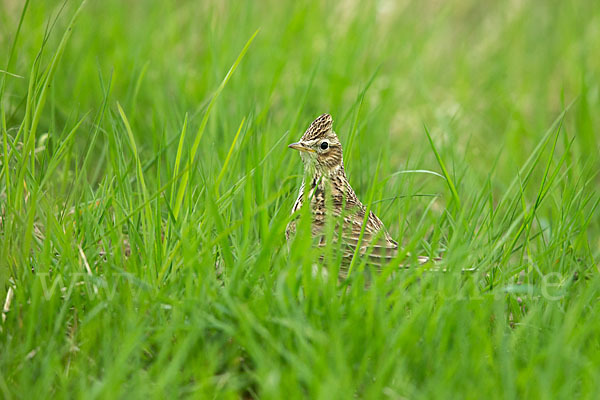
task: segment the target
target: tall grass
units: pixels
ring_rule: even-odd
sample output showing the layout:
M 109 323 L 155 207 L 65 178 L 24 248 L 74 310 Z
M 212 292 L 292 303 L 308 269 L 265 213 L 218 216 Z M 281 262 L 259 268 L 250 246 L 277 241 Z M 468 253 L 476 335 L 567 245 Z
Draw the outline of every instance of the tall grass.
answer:
M 372 398 L 594 398 L 600 391 L 600 321 L 597 317 L 600 260 L 599 121 L 600 9 L 594 2 L 351 2 L 106 2 L 3 2 L 0 8 L 0 110 L 2 153 L 0 160 L 0 295 L 4 308 L 0 330 L 0 392 L 3 398 L 65 397 Z M 284 232 L 302 177 L 301 159 L 286 148 L 322 112 L 330 112 L 344 148 L 346 170 L 353 188 L 411 254 L 443 255 L 445 273 L 387 268 L 365 288 L 367 265 L 356 261 L 347 282 L 339 282 L 335 273 L 314 275 L 313 266 L 322 255 L 310 242 L 308 210 L 302 211 L 296 241 L 286 245 Z

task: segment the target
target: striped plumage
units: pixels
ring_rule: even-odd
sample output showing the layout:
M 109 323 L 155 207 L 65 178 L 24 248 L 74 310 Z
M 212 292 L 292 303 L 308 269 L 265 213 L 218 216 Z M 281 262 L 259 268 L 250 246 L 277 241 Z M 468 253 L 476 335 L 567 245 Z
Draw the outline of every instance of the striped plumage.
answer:
M 333 217 L 336 224 L 334 230 L 334 240 L 339 240 L 339 221 L 343 220 L 343 227 L 341 236 L 344 261 L 340 272 L 341 276 L 345 276 L 347 267 L 358 245 L 367 207 L 360 202 L 348 181 L 344 169 L 341 143 L 332 128 L 333 119 L 329 114 L 323 114 L 310 125 L 299 142 L 290 144 L 289 147 L 300 151 L 304 166 L 304 179 L 292 211 L 293 214 L 302 206 L 306 195 L 310 202 L 310 206 L 313 218 L 312 225 L 312 236 L 318 238 L 320 246 L 325 244 L 325 225 L 327 217 Z M 359 250 L 359 254 L 368 256 L 369 264 L 381 267 L 396 257 L 398 250 L 398 243 L 391 238 L 381 221 L 373 212 L 369 212 Z M 287 225 L 286 236 L 289 241 L 295 233 L 297 221 L 293 220 Z M 426 256 L 420 260 L 427 261 Z M 305 185 L 310 185 L 307 191 Z

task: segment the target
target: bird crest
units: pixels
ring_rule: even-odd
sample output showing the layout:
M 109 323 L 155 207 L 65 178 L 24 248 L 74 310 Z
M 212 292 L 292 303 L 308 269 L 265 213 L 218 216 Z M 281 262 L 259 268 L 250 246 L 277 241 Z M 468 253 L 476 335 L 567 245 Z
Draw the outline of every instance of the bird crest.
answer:
M 330 114 L 325 113 L 320 116 L 313 121 L 302 137 L 301 141 L 310 141 L 322 136 L 328 132 L 332 129 L 333 120 Z

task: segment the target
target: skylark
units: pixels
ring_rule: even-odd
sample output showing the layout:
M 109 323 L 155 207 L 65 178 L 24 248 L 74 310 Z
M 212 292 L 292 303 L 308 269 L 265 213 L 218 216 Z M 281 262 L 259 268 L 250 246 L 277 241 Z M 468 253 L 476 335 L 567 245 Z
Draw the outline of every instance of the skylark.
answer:
M 329 114 L 323 114 L 311 123 L 299 142 L 292 143 L 288 147 L 299 151 L 304 165 L 304 178 L 292 211 L 293 215 L 308 198 L 312 216 L 312 235 L 317 241 L 319 246 L 324 246 L 326 242 L 326 222 L 330 217 L 334 220 L 333 239 L 342 249 L 342 265 L 340 269 L 340 277 L 346 277 L 348 266 L 355 254 L 368 257 L 368 263 L 379 268 L 393 260 L 398 255 L 398 244 L 389 234 L 380 220 L 371 210 L 366 218 L 367 207 L 361 203 L 347 179 L 343 164 L 342 145 L 332 128 L 333 120 Z M 289 242 L 295 234 L 297 220 L 293 219 L 286 228 L 286 237 Z M 418 257 L 421 263 L 428 262 L 428 257 Z M 311 186 L 305 189 L 306 184 Z

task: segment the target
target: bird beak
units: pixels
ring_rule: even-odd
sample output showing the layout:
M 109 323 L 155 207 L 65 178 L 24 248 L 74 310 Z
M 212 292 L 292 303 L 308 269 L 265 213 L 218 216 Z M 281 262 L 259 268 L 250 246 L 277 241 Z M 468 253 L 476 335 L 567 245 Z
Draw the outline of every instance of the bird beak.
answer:
M 296 142 L 288 145 L 289 148 L 304 152 L 310 152 L 314 153 L 315 151 L 309 147 L 305 146 L 304 143 L 300 142 Z

